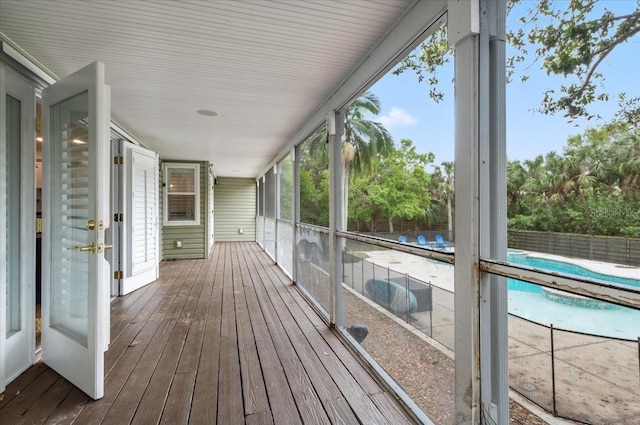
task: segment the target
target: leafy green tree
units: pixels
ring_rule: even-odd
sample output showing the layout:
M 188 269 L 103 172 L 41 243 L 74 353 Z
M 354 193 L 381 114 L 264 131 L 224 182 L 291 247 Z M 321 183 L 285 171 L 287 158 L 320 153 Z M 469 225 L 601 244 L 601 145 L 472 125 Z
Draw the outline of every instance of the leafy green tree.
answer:
M 358 176 L 351 179 L 349 194 L 349 214 L 348 218 L 351 223 L 355 223 L 355 228 L 349 229 L 359 232 L 362 230 L 361 223 L 366 223 L 369 230 L 375 233 L 376 229 L 376 224 L 380 218 L 380 210 L 371 201 L 369 194 L 372 184 L 369 178 Z
M 447 219 L 447 203 L 446 192 L 444 184 L 444 178 L 440 167 L 435 167 L 434 171 L 431 175 L 428 189 L 431 199 L 428 210 L 427 209 L 424 223 L 429 229 L 439 224 L 444 223 Z
M 544 94 L 541 112 L 548 114 L 563 113 L 568 117 L 585 117 L 590 119 L 597 116 L 586 108 L 595 100 L 607 100 L 610 95 L 598 88 L 604 80 L 604 75 L 599 71 L 602 63 L 618 46 L 628 41 L 640 32 L 640 2 L 636 2 L 636 9 L 616 16 L 608 7 L 606 1 L 592 0 L 572 0 L 568 2 L 558 2 L 547 0 L 539 0 L 530 7 L 531 3 L 526 3 L 526 15 L 520 18 L 522 28 L 509 32 L 508 41 L 518 50 L 518 54 L 511 59 L 514 63 L 524 61 L 532 50 L 536 58 L 542 60 L 542 67 L 549 74 L 575 77 L 573 82 L 560 86 L 559 90 L 548 89 Z M 621 107 L 619 116 L 635 123 L 640 122 L 639 98 L 627 99 L 625 93 L 620 93 Z M 519 0 L 511 0 L 513 6 L 523 2 Z
M 638 184 L 638 160 L 640 153 L 637 131 L 626 125 L 617 124 L 589 130 L 569 138 L 561 156 L 553 152 L 522 163 L 509 162 L 507 169 L 509 203 L 508 208 L 509 228 L 591 234 L 637 236 L 640 228 L 640 217 L 637 206 L 640 199 L 640 188 Z M 511 202 L 517 196 L 518 202 Z
M 448 227 L 448 239 L 453 240 L 453 220 L 455 193 L 454 190 L 454 163 L 450 161 L 443 161 L 440 165 L 435 167 L 431 180 L 431 187 L 430 191 L 433 199 L 432 206 L 427 217 L 427 225 L 431 226 L 446 222 Z
M 328 161 L 326 150 L 314 149 L 315 145 L 314 140 L 318 139 L 320 132 L 316 132 L 312 137 L 301 145 L 300 172 L 300 187 L 299 191 L 300 201 L 300 220 L 305 223 L 327 227 L 329 223 Z
M 430 177 L 425 168 L 429 164 L 433 162 L 435 156 L 431 153 L 427 154 L 419 154 L 410 139 L 402 139 L 398 148 L 394 149 L 385 157 L 380 157 L 372 163 L 372 173 L 366 177 L 362 175 L 353 179 L 350 203 L 351 207 L 349 216 L 356 219 L 375 220 L 382 218 L 388 220 L 390 232 L 393 232 L 393 220 L 422 221 L 426 219 L 431 203 L 431 196 L 429 191 Z M 375 222 L 370 225 L 375 226 Z
M 454 172 L 455 166 L 454 162 L 450 161 L 445 161 L 441 164 L 443 172 L 443 179 L 444 193 L 446 198 L 448 231 L 449 233 L 448 237 L 451 241 L 453 238 L 453 204 L 455 183 L 454 178 Z
M 380 157 L 384 157 L 392 151 L 394 144 L 392 136 L 382 124 L 368 119 L 369 115 L 378 116 L 381 111 L 381 102 L 373 92 L 366 92 L 351 103 L 345 110 L 345 130 L 341 150 L 343 173 L 342 183 L 343 195 L 343 218 L 346 224 L 348 216 L 349 192 L 349 183 L 352 175 L 371 175 L 375 161 Z M 310 153 L 317 155 L 326 155 L 327 147 L 327 139 L 326 128 L 315 134 L 310 140 Z
M 617 170 L 620 181 L 620 186 L 624 196 L 629 201 L 640 201 L 640 134 L 636 133 L 628 133 L 619 144 L 614 149 L 614 160 L 618 165 Z
M 523 195 L 523 187 L 526 176 L 526 171 L 520 161 L 508 161 L 507 166 L 507 189 L 508 211 L 508 216 L 514 215 L 516 213 L 520 212 L 521 207 L 520 202 Z
M 293 220 L 293 162 L 287 157 L 280 162 L 278 171 L 280 176 L 280 216 L 279 218 L 287 220 Z
M 508 0 L 508 14 L 517 16 L 521 27 L 508 29 L 507 37 L 509 44 L 515 48 L 515 54 L 507 59 L 508 76 L 513 79 L 518 71 L 521 81 L 528 78 L 526 71 L 531 65 L 527 65 L 520 72 L 517 67 L 526 63 L 540 63 L 545 73 L 565 77 L 565 83 L 556 88 L 550 88 L 543 93 L 539 111 L 545 114 L 563 113 L 569 120 L 579 117 L 590 119 L 598 116 L 588 108 L 595 101 L 609 100 L 610 94 L 604 91 L 604 75 L 601 71 L 601 66 L 606 58 L 619 46 L 640 34 L 640 1 L 635 2 L 635 9 L 615 15 L 607 6 L 613 4 L 604 0 L 576 0 L 566 1 L 538 0 L 534 1 Z M 430 97 L 439 102 L 444 96 L 438 88 L 439 81 L 438 72 L 443 64 L 449 61 L 452 56 L 447 44 L 446 25 L 429 37 L 411 54 L 406 57 L 393 72 L 398 74 L 408 70 L 416 73 L 419 81 L 426 81 Z M 623 92 L 618 94 L 619 109 L 617 113 L 617 120 L 635 125 L 640 124 L 640 97 Z M 616 2 L 617 6 L 634 4 L 630 2 Z

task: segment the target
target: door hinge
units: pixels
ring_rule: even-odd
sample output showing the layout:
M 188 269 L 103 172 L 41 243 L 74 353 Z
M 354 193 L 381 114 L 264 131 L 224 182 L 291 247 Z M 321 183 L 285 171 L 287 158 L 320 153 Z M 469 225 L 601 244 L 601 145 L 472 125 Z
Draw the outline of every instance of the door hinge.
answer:
M 121 156 L 114 156 L 114 160 L 113 161 L 114 165 L 122 165 L 123 163 L 123 157 Z
M 118 280 L 119 279 L 123 279 L 123 271 L 115 271 L 114 274 L 114 279 Z
M 121 213 L 118 213 L 114 214 L 114 222 L 123 222 L 123 214 Z

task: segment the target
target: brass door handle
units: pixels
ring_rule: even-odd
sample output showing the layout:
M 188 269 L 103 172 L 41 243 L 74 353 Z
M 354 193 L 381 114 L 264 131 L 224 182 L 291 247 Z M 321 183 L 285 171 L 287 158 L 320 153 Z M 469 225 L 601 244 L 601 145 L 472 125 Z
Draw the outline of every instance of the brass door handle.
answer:
M 87 252 L 87 251 L 93 254 L 96 252 L 96 246 L 93 241 L 90 245 L 86 246 L 80 246 L 74 247 L 75 250 L 83 252 Z
M 110 249 L 114 247 L 111 245 L 107 245 L 103 243 L 99 243 L 98 246 L 97 251 L 98 253 L 102 253 L 105 249 Z

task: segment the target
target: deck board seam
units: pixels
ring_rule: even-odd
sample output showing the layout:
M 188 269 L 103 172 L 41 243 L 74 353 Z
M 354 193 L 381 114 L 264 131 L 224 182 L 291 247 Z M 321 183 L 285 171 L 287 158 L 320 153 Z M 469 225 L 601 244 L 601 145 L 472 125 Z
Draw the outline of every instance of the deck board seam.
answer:
M 346 372 L 356 383 L 360 387 L 364 393 L 362 399 L 369 408 L 364 409 L 370 412 L 378 409 L 379 415 L 368 420 L 383 421 L 389 421 L 384 412 L 380 411 L 371 396 L 375 394 L 379 394 L 384 393 L 379 383 L 375 382 L 367 370 L 358 362 L 358 366 L 364 369 L 359 372 L 362 374 L 366 374 L 372 381 L 370 385 L 374 385 L 381 391 L 371 393 L 361 386 L 359 381 L 353 374 L 353 372 L 349 366 L 344 361 L 346 356 L 351 356 L 351 355 L 334 333 L 323 326 L 324 332 L 321 332 L 317 329 L 316 329 L 329 348 L 342 365 Z M 262 262 L 265 267 L 266 272 L 280 297 L 282 298 L 285 292 L 297 305 L 302 306 L 304 304 L 307 308 L 305 314 L 308 318 L 320 319 L 308 303 L 296 289 L 291 285 L 285 285 L 291 281 L 276 267 L 269 267 L 268 260 L 265 260 L 263 255 L 263 261 Z M 351 398 L 346 397 L 348 395 L 343 392 L 343 394 L 347 400 L 352 404 L 355 400 L 352 393 Z M 335 350 L 336 342 L 342 349 L 342 355 L 336 352 Z M 333 335 L 334 342 L 326 339 L 329 335 Z M 288 306 L 290 305 L 283 299 L 285 305 Z M 331 371 L 327 368 L 327 372 L 331 375 Z M 336 383 L 340 389 L 340 385 L 336 382 Z M 311 308 L 311 312 L 307 310 Z M 354 357 L 353 360 L 358 361 Z M 351 408 L 355 408 L 353 404 Z
M 184 261 L 184 264 L 176 264 L 173 277 L 174 281 L 172 286 L 175 290 L 175 294 L 170 298 L 163 302 L 159 309 L 159 317 L 154 321 L 147 320 L 144 327 L 136 336 L 132 341 L 132 344 L 137 339 L 144 330 L 148 329 L 153 332 L 146 344 L 140 351 L 131 350 L 139 355 L 129 376 L 125 379 L 114 398 L 111 404 L 105 412 L 100 423 L 107 421 L 111 416 L 120 414 L 122 411 L 115 411 L 113 407 L 124 402 L 127 407 L 128 400 L 121 401 L 132 384 L 132 378 L 136 378 L 134 372 L 144 367 L 144 361 L 148 361 L 153 358 L 148 354 L 157 355 L 156 364 L 142 383 L 145 389 L 139 393 L 139 397 L 136 402 L 135 406 L 131 406 L 130 415 L 126 421 L 130 424 L 137 413 L 142 400 L 155 371 L 158 362 L 167 345 L 165 340 L 158 353 L 148 351 L 155 348 L 152 344 L 154 338 L 162 328 L 162 326 L 167 320 L 172 310 L 176 308 L 176 303 L 180 303 L 180 296 L 188 283 L 188 279 L 177 279 L 181 274 L 191 270 L 195 264 L 194 260 Z M 176 281 L 181 283 L 176 287 Z
M 191 294 L 202 290 L 202 285 L 198 283 L 198 277 L 205 264 L 205 260 L 196 260 L 187 279 L 189 290 L 177 316 L 170 335 L 164 343 L 164 349 L 149 381 L 149 385 L 156 381 L 149 392 L 145 391 L 141 399 L 137 410 L 132 419 L 131 423 L 150 423 L 146 415 L 155 415 L 154 420 L 157 424 L 161 420 L 174 379 L 175 374 L 191 323 L 189 319 L 189 311 L 195 310 L 195 303 Z M 145 407 L 144 402 L 151 405 L 148 413 L 140 419 L 139 413 L 141 409 Z M 167 369 L 159 369 L 161 365 L 165 367 L 165 361 Z M 165 374 L 169 378 L 164 378 Z M 153 408 L 154 404 L 157 409 Z M 159 392 L 157 396 L 154 395 Z
M 244 244 L 243 249 L 246 255 L 253 259 L 248 265 L 250 273 L 253 270 L 254 282 L 254 289 L 264 316 L 270 315 L 272 313 L 266 313 L 266 309 L 271 308 L 275 314 L 282 327 L 284 333 L 283 337 L 296 355 L 295 359 L 299 362 L 292 365 L 299 364 L 302 368 L 306 376 L 301 378 L 312 383 L 311 378 L 302 364 L 300 358 L 300 354 L 292 340 L 289 334 L 289 328 L 285 326 L 279 313 L 279 310 L 268 295 L 268 291 L 265 285 L 265 280 L 263 275 L 259 273 L 255 267 L 255 259 L 254 252 L 246 250 L 247 246 Z M 317 399 L 322 407 L 324 415 L 324 419 L 328 420 L 329 413 L 326 409 L 318 392 L 313 384 L 309 387 L 313 390 L 312 397 Z M 295 386 L 291 381 L 291 372 L 287 373 L 288 367 L 284 364 L 295 360 L 286 358 L 282 359 L 282 355 L 277 356 L 281 359 L 281 364 L 285 371 L 285 375 L 290 387 Z M 303 412 L 309 409 L 301 410 L 307 406 L 299 400 L 294 395 L 294 399 L 299 412 L 304 417 Z M 298 326 L 294 317 L 292 320 Z M 313 418 L 317 421 L 320 418 Z

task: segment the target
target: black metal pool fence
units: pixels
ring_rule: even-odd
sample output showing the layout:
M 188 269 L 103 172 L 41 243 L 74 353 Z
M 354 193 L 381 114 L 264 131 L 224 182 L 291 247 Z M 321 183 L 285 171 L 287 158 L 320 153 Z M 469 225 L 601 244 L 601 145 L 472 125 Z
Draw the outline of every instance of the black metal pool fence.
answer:
M 630 417 L 640 418 L 640 336 L 636 341 L 592 335 L 541 324 L 510 314 L 509 319 L 509 376 L 511 389 L 555 416 L 585 423 L 609 423 L 611 416 L 611 403 L 618 403 L 614 410 L 621 412 L 622 419 Z M 346 252 L 343 258 L 343 283 L 372 303 L 376 303 L 373 296 L 367 291 L 367 281 L 385 281 L 403 288 L 407 297 L 414 295 L 418 301 L 418 307 L 413 311 L 396 311 L 388 305 L 378 303 L 390 313 L 453 352 L 454 348 L 454 296 L 452 292 L 387 266 L 380 266 L 352 252 Z

